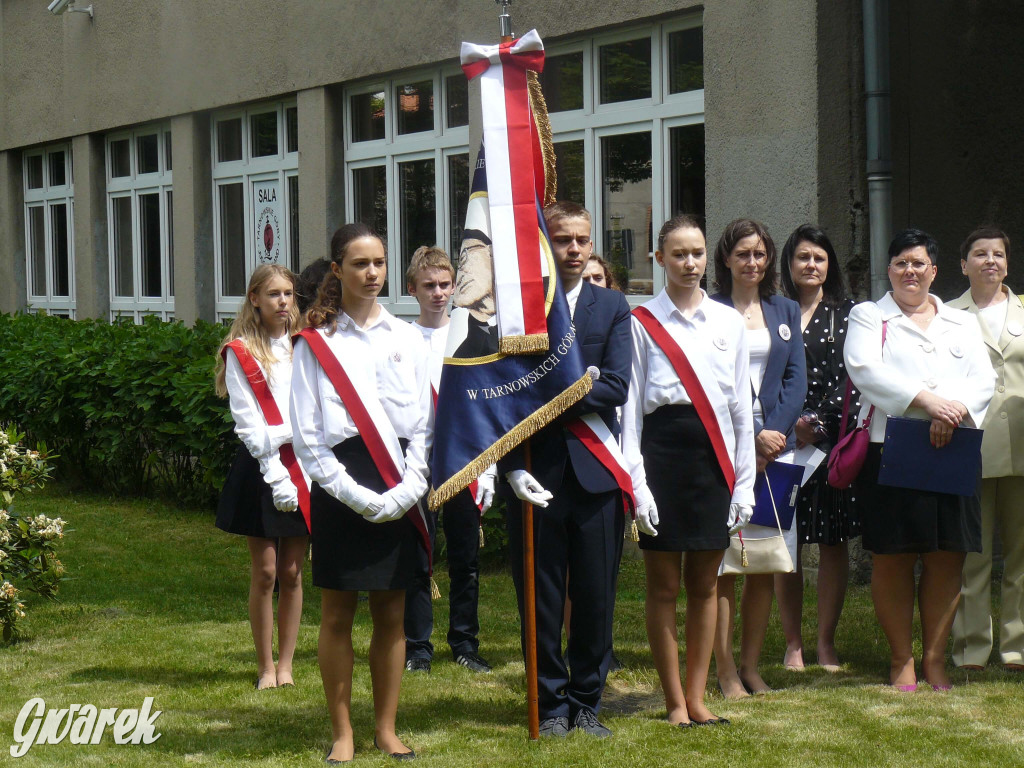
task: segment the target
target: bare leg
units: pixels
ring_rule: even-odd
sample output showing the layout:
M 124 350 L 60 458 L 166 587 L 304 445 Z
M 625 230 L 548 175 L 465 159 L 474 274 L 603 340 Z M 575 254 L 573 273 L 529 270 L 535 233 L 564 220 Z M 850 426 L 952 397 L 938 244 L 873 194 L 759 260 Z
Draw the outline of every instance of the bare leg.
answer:
M 354 743 L 350 715 L 353 665 L 352 626 L 357 604 L 358 592 L 322 589 L 322 615 L 318 647 L 318 659 L 332 727 L 332 745 L 329 757 L 338 760 L 351 760 L 354 755 Z
M 404 753 L 412 751 L 400 741 L 396 733 L 396 720 L 405 653 L 404 616 L 405 590 L 389 590 L 369 592 L 369 604 L 373 625 L 369 654 L 375 717 L 375 742 L 379 749 L 387 753 Z
M 277 683 L 273 657 L 273 589 L 276 577 L 277 543 L 275 539 L 258 537 L 247 537 L 251 563 L 248 609 L 249 617 L 257 658 L 257 688 L 262 689 L 276 687 Z
M 781 622 L 786 644 L 784 667 L 789 670 L 804 670 L 802 634 L 803 571 L 801 554 L 802 543 L 798 538 L 797 547 L 796 572 L 792 574 L 775 574 L 774 585 L 779 607 Z
M 647 584 L 645 604 L 646 628 L 654 662 L 665 697 L 668 722 L 673 724 L 690 722 L 680 679 L 677 619 L 676 607 L 680 586 L 681 553 L 643 550 Z
M 962 569 L 966 553 L 939 551 L 922 555 L 923 568 L 920 581 L 918 597 L 922 628 L 923 651 L 922 674 L 926 681 L 936 687 L 945 687 L 950 685 L 945 662 L 946 648 L 960 596 Z
M 277 573 L 280 589 L 278 600 L 278 626 L 279 654 L 276 675 L 278 685 L 293 684 L 292 665 L 301 620 L 303 596 L 302 583 L 302 569 L 308 541 L 308 537 L 287 537 L 280 539 L 278 552 Z
M 736 576 L 731 575 L 717 577 L 717 599 L 718 605 L 713 649 L 719 686 L 725 698 L 731 700 L 749 696 L 740 680 L 734 657 L 733 647 L 734 621 L 736 609 L 736 599 L 735 594 Z
M 891 655 L 890 684 L 897 686 L 907 686 L 917 683 L 912 652 L 912 629 L 914 602 L 914 568 L 918 554 L 880 555 L 876 553 L 873 557 L 872 594 L 876 615 L 890 645 Z M 960 577 L 957 569 L 956 576 L 958 586 Z
M 818 619 L 817 662 L 830 671 L 837 671 L 839 661 L 835 646 L 835 637 L 846 594 L 849 575 L 849 561 L 848 544 L 844 542 L 834 545 L 819 544 L 818 599 L 817 611 Z
M 715 634 L 718 604 L 717 591 L 718 571 L 723 555 L 723 551 L 692 551 L 686 553 L 683 571 L 687 597 L 685 635 L 686 633 L 686 710 L 692 720 L 703 721 L 717 719 L 705 706 L 704 699 Z
M 759 660 L 767 629 L 771 608 L 774 586 L 774 577 L 771 573 L 746 576 L 741 600 L 741 617 L 742 621 L 739 675 L 742 682 L 752 693 L 765 693 L 771 690 L 761 677 L 758 668 Z

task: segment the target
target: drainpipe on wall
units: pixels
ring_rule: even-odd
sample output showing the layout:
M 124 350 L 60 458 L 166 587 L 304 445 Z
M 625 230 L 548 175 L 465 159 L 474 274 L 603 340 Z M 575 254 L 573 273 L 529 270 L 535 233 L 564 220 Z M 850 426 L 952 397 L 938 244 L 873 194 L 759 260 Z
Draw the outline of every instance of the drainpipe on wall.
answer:
M 866 135 L 868 200 L 870 247 L 871 298 L 878 299 L 889 289 L 887 248 L 892 235 L 892 168 L 891 157 L 889 47 L 889 0 L 863 0 Z

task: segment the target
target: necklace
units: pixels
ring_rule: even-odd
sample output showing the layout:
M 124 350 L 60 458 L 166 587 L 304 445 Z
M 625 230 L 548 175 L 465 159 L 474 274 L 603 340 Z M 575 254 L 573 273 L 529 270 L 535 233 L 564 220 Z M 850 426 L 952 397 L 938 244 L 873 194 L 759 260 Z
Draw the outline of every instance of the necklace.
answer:
M 756 302 L 752 302 L 743 312 L 744 318 L 748 320 L 753 317 L 754 309 L 759 304 Z

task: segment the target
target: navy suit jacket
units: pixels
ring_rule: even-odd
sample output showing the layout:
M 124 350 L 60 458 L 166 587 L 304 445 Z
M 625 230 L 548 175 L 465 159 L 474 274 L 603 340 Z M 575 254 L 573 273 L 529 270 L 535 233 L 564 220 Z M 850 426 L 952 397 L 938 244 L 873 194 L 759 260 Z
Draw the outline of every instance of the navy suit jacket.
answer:
M 761 300 L 762 311 L 770 334 L 770 349 L 763 376 L 759 397 L 763 412 L 764 428 L 787 435 L 787 450 L 795 449 L 795 435 L 794 426 L 802 411 L 806 395 L 806 360 L 802 336 L 800 307 L 796 302 L 781 296 L 772 296 Z M 724 294 L 715 294 L 712 298 L 729 306 L 734 306 L 731 297 Z M 784 325 L 788 329 L 789 338 L 785 339 L 780 331 Z
M 617 437 L 619 430 L 616 408 L 625 403 L 629 385 L 632 347 L 630 309 L 622 292 L 593 286 L 584 280 L 573 317 L 577 343 L 581 346 L 585 366 L 599 368 L 600 376 L 594 383 L 591 392 L 554 422 L 542 429 L 531 438 L 531 473 L 544 488 L 555 493 L 562 484 L 568 459 L 582 487 L 593 494 L 610 491 L 618 487 L 613 477 L 563 424 L 587 413 L 598 413 Z M 499 462 L 499 475 L 503 478 L 509 470 L 525 468 L 522 449 L 517 448 Z

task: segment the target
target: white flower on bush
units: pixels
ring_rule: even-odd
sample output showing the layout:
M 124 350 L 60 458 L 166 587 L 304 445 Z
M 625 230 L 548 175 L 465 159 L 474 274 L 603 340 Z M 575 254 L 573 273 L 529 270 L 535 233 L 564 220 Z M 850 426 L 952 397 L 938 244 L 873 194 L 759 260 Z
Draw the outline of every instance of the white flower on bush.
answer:
M 9 582 L 5 580 L 0 587 L 0 597 L 10 602 L 14 602 L 14 599 L 18 593 L 18 590 Z
M 63 538 L 63 530 L 65 523 L 61 518 L 56 518 L 52 519 L 40 514 L 30 520 L 30 532 L 45 540 L 59 539 Z
M 11 539 L 11 535 L 9 531 L 5 528 L 0 528 L 0 544 L 6 544 L 10 543 Z
M 1 549 L 0 550 L 0 566 L 2 566 L 3 561 L 9 557 L 9 556 L 5 550 Z
M 10 517 L 7 511 L 3 509 L 0 509 L 0 523 L 9 521 Z

